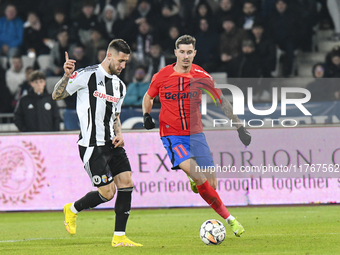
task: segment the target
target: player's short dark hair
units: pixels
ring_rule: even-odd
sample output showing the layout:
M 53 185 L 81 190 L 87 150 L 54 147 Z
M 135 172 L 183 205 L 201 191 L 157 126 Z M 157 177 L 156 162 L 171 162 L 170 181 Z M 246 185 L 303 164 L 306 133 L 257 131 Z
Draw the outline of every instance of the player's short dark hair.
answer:
M 195 49 L 196 41 L 196 40 L 193 36 L 187 35 L 183 35 L 181 36 L 176 40 L 175 44 L 175 48 L 178 49 L 180 44 L 188 44 L 186 45 L 192 44 Z
M 44 73 L 38 70 L 34 71 L 33 71 L 30 76 L 29 79 L 30 82 L 34 82 L 33 81 L 41 79 L 46 80 L 46 77 Z
M 108 49 L 114 49 L 118 52 L 122 52 L 126 54 L 130 54 L 131 52 L 131 50 L 127 42 L 122 39 L 115 39 L 111 41 L 108 47 Z

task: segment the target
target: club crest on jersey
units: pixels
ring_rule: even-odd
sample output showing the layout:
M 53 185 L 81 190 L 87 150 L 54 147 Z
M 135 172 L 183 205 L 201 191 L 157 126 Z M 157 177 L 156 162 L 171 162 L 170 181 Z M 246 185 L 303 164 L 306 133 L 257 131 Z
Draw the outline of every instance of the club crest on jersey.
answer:
M 113 96 L 102 93 L 96 90 L 95 92 L 94 90 L 93 96 L 98 98 L 105 99 L 107 101 L 111 102 L 116 103 L 118 102 L 120 98 L 114 97 Z

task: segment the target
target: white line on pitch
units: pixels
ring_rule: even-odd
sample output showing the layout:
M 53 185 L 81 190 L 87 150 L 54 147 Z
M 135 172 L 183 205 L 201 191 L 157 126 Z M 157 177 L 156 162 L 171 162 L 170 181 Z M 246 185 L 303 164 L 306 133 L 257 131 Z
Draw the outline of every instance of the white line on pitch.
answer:
M 58 237 L 54 238 L 31 238 L 27 239 L 11 240 L 0 240 L 0 243 L 7 243 L 22 242 L 33 241 L 44 240 L 48 240 L 65 239 L 72 239 L 72 237 Z M 81 237 L 82 239 L 85 238 L 102 238 L 100 237 Z

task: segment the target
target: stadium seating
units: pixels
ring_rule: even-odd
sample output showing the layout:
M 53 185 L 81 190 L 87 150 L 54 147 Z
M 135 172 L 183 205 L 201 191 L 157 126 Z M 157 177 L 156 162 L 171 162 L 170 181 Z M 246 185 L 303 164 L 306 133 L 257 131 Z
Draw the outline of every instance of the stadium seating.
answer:
M 23 55 L 22 58 L 23 65 L 24 69 L 29 66 L 33 66 L 32 67 L 34 66 L 35 58 L 28 57 L 27 55 Z
M 45 71 L 49 68 L 50 56 L 51 55 L 41 55 L 40 56 L 39 55 L 37 59 L 40 69 L 44 71 Z
M 1 56 L 0 59 L 0 64 L 5 71 L 7 68 L 8 61 L 7 57 Z
M 46 80 L 46 88 L 49 94 L 50 92 L 50 95 L 53 91 L 55 84 L 62 78 L 60 77 L 47 77 Z

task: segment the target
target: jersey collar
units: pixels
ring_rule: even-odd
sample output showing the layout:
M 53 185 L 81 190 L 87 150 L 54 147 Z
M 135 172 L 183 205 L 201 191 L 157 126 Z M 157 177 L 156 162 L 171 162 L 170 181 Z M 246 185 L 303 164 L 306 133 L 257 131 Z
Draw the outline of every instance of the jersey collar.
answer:
M 99 68 L 105 76 L 110 77 L 108 78 L 112 78 L 116 77 L 116 75 L 112 75 L 107 72 L 103 67 L 102 64 L 99 64 Z

